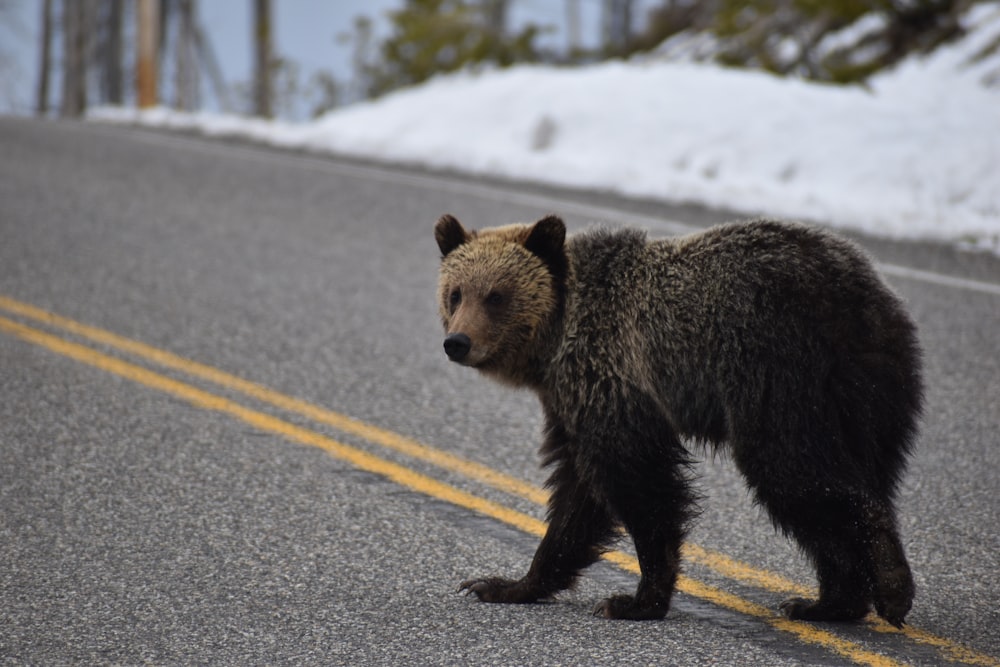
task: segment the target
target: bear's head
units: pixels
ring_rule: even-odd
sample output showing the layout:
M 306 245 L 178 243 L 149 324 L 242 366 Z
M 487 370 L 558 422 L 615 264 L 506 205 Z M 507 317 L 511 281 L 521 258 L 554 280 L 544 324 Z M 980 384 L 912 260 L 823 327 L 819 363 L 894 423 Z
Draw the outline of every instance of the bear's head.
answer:
M 564 246 L 566 231 L 563 220 L 550 215 L 533 224 L 518 224 L 467 232 L 458 220 L 446 214 L 435 225 L 435 237 L 442 254 L 438 294 L 440 313 L 445 331 L 444 350 L 452 361 L 473 367 L 515 384 L 521 384 L 532 369 L 524 367 L 535 357 L 547 328 L 562 312 L 569 264 Z

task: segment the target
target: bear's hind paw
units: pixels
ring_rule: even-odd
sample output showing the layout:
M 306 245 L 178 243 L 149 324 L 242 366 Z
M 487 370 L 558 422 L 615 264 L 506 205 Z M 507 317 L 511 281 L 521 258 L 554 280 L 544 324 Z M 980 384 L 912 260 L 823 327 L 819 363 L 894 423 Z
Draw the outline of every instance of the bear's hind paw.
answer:
M 898 629 L 902 629 L 905 624 L 905 617 L 910 607 L 910 603 L 894 604 L 876 601 L 875 607 L 876 613 L 891 625 Z
M 855 621 L 864 617 L 869 611 L 868 605 L 864 603 L 831 603 L 820 600 L 814 600 L 798 597 L 794 597 L 786 600 L 779 605 L 779 609 L 784 616 L 791 620 L 818 621 Z

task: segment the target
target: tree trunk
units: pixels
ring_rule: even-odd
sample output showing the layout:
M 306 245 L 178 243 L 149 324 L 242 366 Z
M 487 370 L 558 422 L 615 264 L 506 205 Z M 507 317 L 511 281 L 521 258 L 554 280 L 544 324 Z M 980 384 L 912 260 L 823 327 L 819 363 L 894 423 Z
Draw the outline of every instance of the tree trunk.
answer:
M 176 65 L 175 70 L 175 108 L 188 111 L 195 109 L 198 105 L 199 80 L 195 50 L 194 0 L 179 0 L 179 27 L 176 33 L 175 44 Z
M 157 78 L 157 65 L 159 9 L 159 0 L 139 0 L 137 15 L 137 63 L 136 68 L 137 102 L 139 108 L 148 108 L 156 105 L 158 101 Z
M 193 27 L 193 36 L 200 60 L 207 73 L 222 112 L 232 112 L 233 106 L 222 73 L 208 37 L 204 33 L 196 21 Z
M 120 106 L 123 102 L 122 38 L 123 4 L 122 0 L 108 0 L 106 9 L 105 22 L 105 37 L 103 47 L 103 71 L 104 97 L 106 102 Z
M 272 83 L 271 78 L 272 52 L 271 0 L 254 0 L 254 32 L 253 36 L 254 52 L 254 111 L 255 115 L 266 118 L 272 118 Z
M 87 53 L 87 24 L 89 0 L 64 0 L 62 21 L 64 44 L 62 97 L 60 111 L 61 117 L 79 117 L 85 109 L 87 96 L 86 85 Z
M 41 20 L 42 34 L 41 38 L 39 63 L 39 75 L 37 93 L 36 113 L 41 116 L 48 114 L 49 98 L 49 81 L 51 62 L 52 13 L 51 0 L 43 0 Z
M 508 5 L 508 0 L 483 0 L 483 6 L 487 30 L 500 41 L 504 38 L 506 31 L 506 20 Z
M 580 0 L 567 0 L 566 8 L 567 24 L 567 50 L 571 60 L 575 59 L 581 51 L 581 30 L 580 7 Z
M 632 0 L 604 0 L 603 7 L 603 18 L 604 48 L 608 54 L 617 55 L 625 53 L 629 46 L 631 39 L 631 20 Z

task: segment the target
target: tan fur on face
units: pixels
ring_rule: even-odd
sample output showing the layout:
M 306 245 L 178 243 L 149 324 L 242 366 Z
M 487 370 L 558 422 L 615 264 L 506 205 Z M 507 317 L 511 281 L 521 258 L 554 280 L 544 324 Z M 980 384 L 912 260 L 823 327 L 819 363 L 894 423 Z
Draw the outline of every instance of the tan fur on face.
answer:
M 468 335 L 472 343 L 470 353 L 461 363 L 487 371 L 494 367 L 510 367 L 512 358 L 527 349 L 542 325 L 548 320 L 556 306 L 556 298 L 552 278 L 544 263 L 523 246 L 531 230 L 531 225 L 517 224 L 469 233 L 470 239 L 447 255 L 442 262 L 439 283 L 439 308 L 446 335 L 460 333 Z M 457 289 L 461 294 L 461 302 L 452 310 L 450 296 Z M 490 296 L 497 294 L 502 299 L 499 305 L 489 303 Z

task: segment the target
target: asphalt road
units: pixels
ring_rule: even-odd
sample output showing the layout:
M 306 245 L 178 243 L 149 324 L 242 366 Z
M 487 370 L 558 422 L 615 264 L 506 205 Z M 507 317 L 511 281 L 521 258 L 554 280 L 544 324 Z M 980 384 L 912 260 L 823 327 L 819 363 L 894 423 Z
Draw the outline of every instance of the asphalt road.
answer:
M 592 568 L 578 589 L 548 604 L 519 607 L 484 605 L 455 592 L 460 580 L 486 574 L 520 575 L 529 564 L 543 511 L 530 487 L 543 481 L 536 454 L 540 419 L 533 396 L 504 389 L 444 360 L 434 295 L 437 261 L 432 222 L 445 211 L 476 227 L 561 213 L 576 230 L 598 220 L 639 224 L 658 236 L 732 217 L 725 213 L 379 166 L 195 138 L 80 124 L 0 119 L 0 661 L 7 664 L 532 664 L 781 665 L 1000 664 L 1000 259 L 943 246 L 862 239 L 912 308 L 926 352 L 927 415 L 900 501 L 902 530 L 919 589 L 906 634 L 874 624 L 786 624 L 773 613 L 790 589 L 814 584 L 807 564 L 753 507 L 728 461 L 707 461 L 700 469 L 705 511 L 690 540 L 685 589 L 664 622 L 630 624 L 593 619 L 589 610 L 604 596 L 636 585 L 627 556 Z

